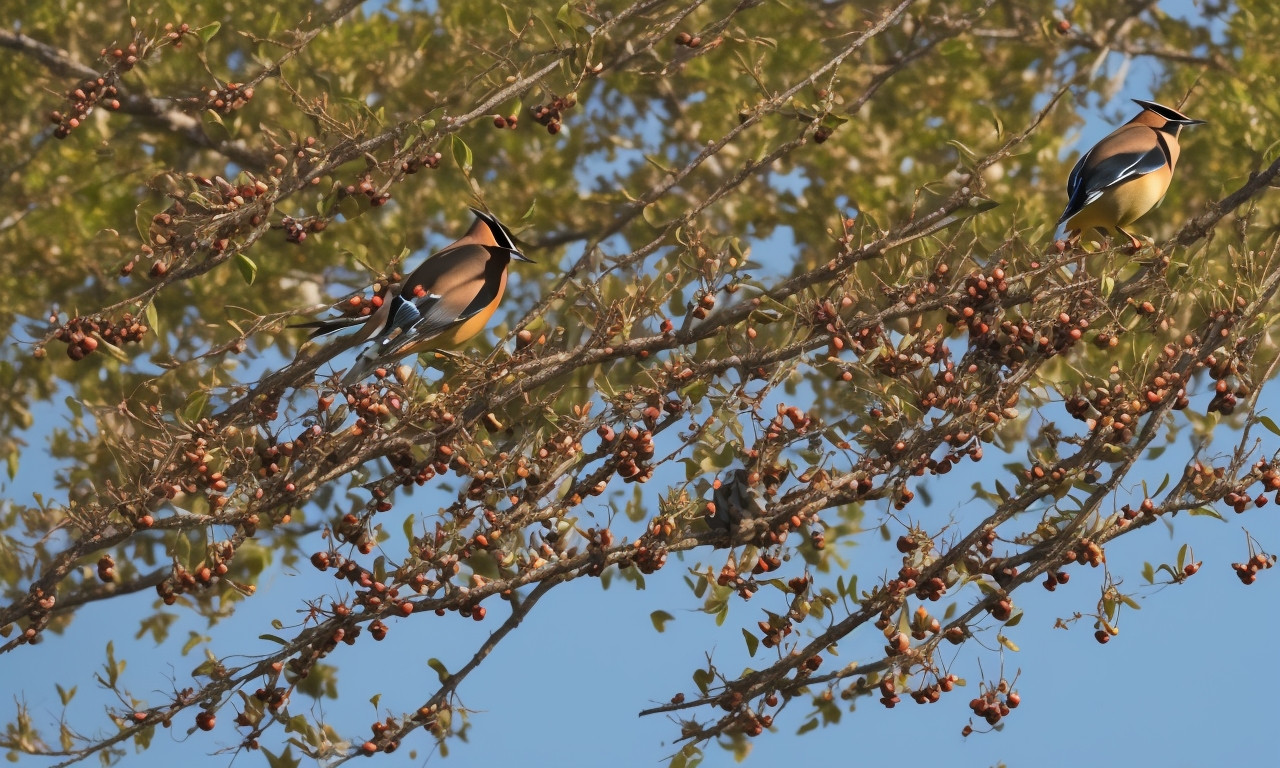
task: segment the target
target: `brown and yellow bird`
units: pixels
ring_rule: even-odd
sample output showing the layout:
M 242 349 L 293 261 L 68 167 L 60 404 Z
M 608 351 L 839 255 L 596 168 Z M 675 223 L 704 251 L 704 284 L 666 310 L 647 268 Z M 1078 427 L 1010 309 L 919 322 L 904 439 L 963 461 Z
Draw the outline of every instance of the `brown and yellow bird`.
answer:
M 340 381 L 344 387 L 358 382 L 379 368 L 393 364 L 407 355 L 431 349 L 449 349 L 480 333 L 494 313 L 504 294 L 511 259 L 532 262 L 518 250 L 509 231 L 491 214 L 471 208 L 476 218 L 469 230 L 455 242 L 433 254 L 399 284 L 392 285 L 379 309 L 368 317 L 340 318 L 301 324 L 297 327 L 314 327 L 314 337 L 359 324 L 364 326 L 349 339 L 351 344 L 370 342 Z
M 1180 152 L 1178 137 L 1182 128 L 1206 123 L 1154 102 L 1134 99 L 1143 109 L 1136 117 L 1101 140 L 1077 162 L 1068 180 L 1069 201 L 1057 224 L 1065 224 L 1072 246 L 1078 242 L 1084 230 L 1092 228 L 1104 233 L 1113 230 L 1129 238 L 1135 251 L 1142 243 L 1124 228 L 1146 214 L 1160 202 L 1169 187 Z

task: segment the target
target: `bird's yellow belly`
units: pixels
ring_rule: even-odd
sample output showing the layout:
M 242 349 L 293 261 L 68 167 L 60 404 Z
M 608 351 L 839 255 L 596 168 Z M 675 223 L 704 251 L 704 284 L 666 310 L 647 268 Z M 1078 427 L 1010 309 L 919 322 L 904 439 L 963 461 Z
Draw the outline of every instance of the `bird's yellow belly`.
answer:
M 1085 230 L 1097 227 L 1110 228 L 1127 226 L 1147 213 L 1159 203 L 1168 188 L 1168 180 L 1164 174 L 1154 173 L 1145 175 L 1127 183 L 1105 190 L 1100 197 L 1068 220 L 1067 227 L 1068 231 Z
M 487 307 L 464 322 L 430 340 L 430 347 L 440 349 L 447 349 L 455 347 L 474 336 L 483 330 L 494 313 L 498 305 L 498 301 L 496 300 Z

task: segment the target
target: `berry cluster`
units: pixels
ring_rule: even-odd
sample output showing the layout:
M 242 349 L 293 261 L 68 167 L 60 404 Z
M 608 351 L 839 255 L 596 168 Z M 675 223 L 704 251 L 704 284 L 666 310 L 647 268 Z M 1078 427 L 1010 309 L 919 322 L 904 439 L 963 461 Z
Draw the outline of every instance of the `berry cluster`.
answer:
M 1066 584 L 1069 580 L 1070 575 L 1066 571 L 1046 572 L 1045 579 L 1042 583 L 1045 589 L 1049 591 L 1055 591 L 1057 586 L 1061 584 Z
M 72 131 L 80 126 L 83 121 L 99 104 L 110 110 L 118 110 L 121 106 L 118 96 L 118 90 L 115 84 L 115 75 L 86 79 L 65 95 L 70 108 L 66 112 L 55 110 L 49 114 L 50 121 L 57 126 L 52 134 L 59 139 L 66 138 Z
M 602 441 L 617 458 L 616 471 L 627 483 L 636 482 L 643 483 L 651 478 L 654 470 L 647 462 L 651 460 L 654 454 L 653 432 L 648 429 L 641 429 L 633 425 L 619 434 L 611 426 L 605 425 L 596 430 Z M 548 450 L 545 446 L 540 452 L 540 456 Z
M 1277 560 L 1274 556 L 1263 553 L 1254 553 L 1246 563 L 1233 563 L 1232 567 L 1240 581 L 1247 586 L 1253 584 L 1259 571 L 1272 568 Z
M 1242 513 L 1251 506 L 1260 508 L 1269 502 L 1266 493 L 1276 491 L 1276 503 L 1280 505 L 1280 468 L 1273 461 L 1259 460 L 1254 466 L 1250 474 L 1245 477 L 1239 486 L 1227 491 L 1222 498 L 1225 503 L 1231 506 L 1236 513 Z M 1207 479 L 1211 483 L 1225 475 L 1225 471 L 1216 467 Z M 1255 497 L 1251 496 L 1250 487 L 1255 482 L 1263 485 L 1263 490 Z M 1196 482 L 1200 477 L 1192 478 L 1193 485 L 1201 485 L 1204 481 Z M 1193 467 L 1187 467 L 1189 472 Z
M 576 98 L 570 94 L 562 97 L 555 95 L 548 104 L 538 104 L 529 109 L 535 121 L 546 128 L 549 134 L 555 135 L 560 131 L 563 113 L 576 105 Z
M 209 560 L 213 565 L 202 563 L 193 570 L 188 570 L 182 563 L 174 563 L 172 574 L 156 586 L 157 594 L 166 605 L 173 605 L 179 595 L 207 588 L 229 571 L 229 564 L 235 553 L 235 545 L 229 541 L 224 541 L 209 547 Z
M 678 45 L 693 49 L 701 47 L 703 41 L 701 36 L 696 36 L 682 31 L 675 36 L 674 42 Z
M 1021 699 L 1018 693 L 1010 688 L 1009 683 L 1002 678 L 996 686 L 988 687 L 984 682 L 982 693 L 970 701 L 969 705 L 974 715 L 985 720 L 988 724 L 994 726 L 1003 718 L 1008 716 L 1011 710 L 1016 708 L 1020 705 Z M 966 726 L 963 732 L 966 736 L 972 733 L 972 726 Z
M 298 244 L 302 243 L 307 237 L 309 233 L 317 233 L 327 229 L 327 219 L 318 216 L 314 216 L 299 220 L 289 216 L 284 216 L 281 220 L 280 227 L 284 230 L 287 242 Z
M 231 237 L 240 232 L 245 223 L 255 228 L 263 222 L 263 214 L 272 207 L 269 199 L 262 200 L 272 187 L 246 171 L 241 173 L 242 183 L 232 183 L 218 175 L 210 179 L 190 172 L 179 178 L 187 185 L 186 193 L 173 193 L 174 202 L 165 210 L 153 216 L 148 231 L 149 242 L 140 247 L 140 253 L 154 259 L 148 275 L 154 279 L 162 278 L 185 256 L 205 246 L 215 253 L 222 253 L 232 245 Z M 207 220 L 207 214 L 231 213 L 245 208 L 246 216 L 219 216 L 220 225 L 212 234 L 201 228 L 201 222 Z M 125 276 L 131 274 L 140 256 L 135 256 L 119 270 Z
M 140 342 L 149 329 L 128 313 L 124 313 L 118 324 L 111 320 L 77 316 L 70 319 L 62 326 L 54 331 L 53 338 L 68 344 L 67 354 L 73 361 L 80 361 L 99 348 L 99 337 L 104 341 L 115 346 Z
M 367 174 L 362 176 L 356 184 L 349 184 L 342 188 L 342 192 L 347 196 L 364 195 L 367 199 L 370 205 L 376 207 L 384 205 L 390 200 L 391 194 L 387 191 L 377 189 Z
M 731 555 L 719 573 L 716 581 L 717 585 L 731 587 L 743 600 L 749 600 L 758 590 L 760 585 L 750 574 L 744 577 L 738 570 L 738 565 Z
M 437 152 L 418 156 L 411 157 L 401 162 L 400 171 L 405 174 L 413 174 L 422 168 L 434 169 L 437 168 L 443 157 L 441 153 Z
M 113 70 L 118 73 L 130 70 L 138 63 L 140 49 L 137 42 L 131 42 L 125 48 L 101 49 L 100 54 L 104 59 L 113 60 Z
M 880 680 L 878 687 L 881 695 L 879 700 L 882 705 L 890 709 L 894 708 L 901 700 L 896 691 L 896 683 L 893 677 L 886 676 Z
M 226 83 L 222 88 L 208 90 L 204 107 L 220 113 L 227 114 L 243 107 L 253 98 L 255 91 L 253 87 L 237 83 Z
M 1211 353 L 1201 362 L 1208 368 L 1209 376 L 1215 381 L 1214 395 L 1206 410 L 1208 413 L 1217 412 L 1227 416 L 1233 413 L 1239 401 L 1246 398 L 1252 394 L 1253 388 L 1248 378 L 1244 355 L 1230 354 L 1220 357 Z M 1244 346 L 1248 342 L 1242 339 L 1240 346 Z
M 941 692 L 951 692 L 960 679 L 955 674 L 947 674 L 936 682 L 912 692 L 911 697 L 918 704 L 924 704 L 937 703 L 940 699 Z
M 655 535 L 655 528 L 651 527 L 649 533 L 641 537 L 634 542 L 631 555 L 633 563 L 642 574 L 652 574 L 664 567 L 668 556 L 668 548 L 664 540 L 667 536 Z
M 998 313 L 1001 297 L 1009 290 L 1003 267 L 996 267 L 990 276 L 976 270 L 967 275 L 964 281 L 965 293 L 955 307 L 947 307 L 947 318 L 953 324 L 966 327 L 971 336 L 985 336 L 991 329 L 992 317 Z
M 1074 549 L 1067 551 L 1064 555 L 1065 562 L 1073 561 L 1081 565 L 1087 564 L 1096 568 L 1106 561 L 1105 551 L 1100 545 L 1086 537 L 1078 542 Z
M 220 460 L 216 451 L 211 451 L 208 441 L 205 437 L 196 437 L 187 449 L 183 451 L 182 460 L 189 472 L 194 471 L 194 476 L 187 474 L 188 479 L 182 482 L 172 489 L 174 495 L 179 492 L 194 495 L 204 489 L 211 507 L 217 511 L 227 505 L 229 498 L 226 494 L 230 488 L 228 473 L 219 469 Z M 176 472 L 179 468 L 178 464 L 171 464 L 169 469 Z M 252 525 L 256 525 L 256 515 L 251 515 L 255 520 Z M 173 497 L 169 494 L 165 494 L 169 498 Z
M 1147 399 L 1130 396 L 1129 390 L 1122 381 L 1111 384 L 1084 385 L 1083 393 L 1066 400 L 1064 406 L 1068 414 L 1085 423 L 1090 431 L 1111 430 L 1106 435 L 1107 443 L 1123 445 L 1132 440 L 1137 419 L 1151 407 Z
M 113 557 L 109 554 L 103 554 L 100 558 L 97 564 L 97 573 L 100 580 L 106 583 L 114 581 L 117 575 L 116 564 Z
M 369 519 L 358 517 L 354 514 L 348 513 L 341 518 L 333 530 L 333 536 L 336 541 L 351 544 L 362 554 L 370 554 L 378 541 L 370 528 Z M 343 565 L 348 565 L 352 572 L 347 575 L 354 579 L 359 566 L 352 561 L 348 561 Z
M 389 717 L 384 721 L 379 721 L 372 724 L 371 729 L 373 736 L 371 740 L 364 742 L 361 748 L 362 754 L 371 755 L 377 752 L 392 753 L 399 747 L 399 741 L 393 737 L 400 730 L 400 725 L 393 717 Z
M 377 427 L 387 422 L 400 413 L 403 403 L 399 395 L 389 392 L 384 392 L 379 388 L 363 383 L 353 387 L 346 395 L 347 404 L 358 417 L 356 422 L 352 427 L 351 435 L 356 436 L 369 433 Z M 391 372 L 381 368 L 381 377 Z M 322 398 L 319 404 L 324 405 L 326 401 Z
M 182 23 L 176 25 L 172 23 L 166 23 L 164 27 L 165 38 L 171 42 L 174 48 L 181 48 L 184 36 L 194 34 L 188 24 Z
M 727 731 L 742 733 L 750 737 L 759 736 L 764 730 L 772 725 L 773 720 L 772 716 L 758 713 L 747 706 L 745 696 L 739 691 L 728 691 L 721 695 L 717 703 L 721 708 L 728 712 L 734 713 L 733 722 L 727 727 Z M 772 706 L 776 704 L 776 695 L 771 695 L 770 699 L 775 702 Z

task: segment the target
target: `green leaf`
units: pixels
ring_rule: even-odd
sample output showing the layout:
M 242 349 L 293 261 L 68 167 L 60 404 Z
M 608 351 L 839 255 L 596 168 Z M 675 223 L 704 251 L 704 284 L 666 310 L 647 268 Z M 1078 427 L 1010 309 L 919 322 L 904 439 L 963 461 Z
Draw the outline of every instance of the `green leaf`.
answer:
M 120 674 L 126 666 L 126 662 L 122 660 L 117 662 L 114 655 L 114 645 L 112 641 L 108 641 L 106 648 L 106 655 L 107 657 L 105 666 L 107 671 L 107 678 L 109 686 L 114 688 L 118 680 Z
M 144 201 L 135 207 L 135 226 L 142 242 L 147 243 L 151 242 L 150 227 L 155 214 L 148 211 L 148 203 Z
M 516 25 L 509 9 L 504 6 L 503 9 L 506 19 L 508 27 L 508 30 L 513 37 L 519 37 L 522 29 Z
M 703 696 L 707 695 L 711 684 L 714 680 L 714 676 L 712 672 L 706 669 L 698 669 L 693 672 L 692 677 L 695 684 Z
M 1273 419 L 1267 416 L 1259 416 L 1256 420 L 1260 423 L 1267 429 L 1275 435 L 1280 436 L 1280 428 Z
M 212 678 L 214 675 L 219 673 L 220 666 L 216 659 L 206 659 L 196 666 L 191 673 L 193 677 L 207 677 Z
M 652 611 L 650 618 L 655 629 L 660 633 L 664 632 L 666 623 L 674 619 L 670 613 L 660 610 Z
M 469 176 L 473 166 L 473 156 L 471 148 L 458 135 L 454 134 L 452 138 L 451 150 L 455 161 L 465 176 Z
M 1154 583 L 1154 568 L 1150 562 L 1145 562 L 1142 569 L 1142 576 L 1147 583 L 1152 584 Z
M 216 143 L 222 143 L 231 139 L 231 134 L 222 117 L 215 110 L 205 110 L 202 114 L 202 124 L 206 135 Z
M 207 44 L 219 31 L 221 26 L 220 22 L 215 21 L 197 30 L 198 34 L 203 43 Z
M 678 760 L 680 768 L 695 768 L 702 763 L 703 757 L 702 751 L 695 744 L 687 744 L 672 758 L 671 767 L 675 768 Z
M 301 762 L 300 758 L 295 758 L 292 753 L 292 745 L 286 745 L 286 750 L 279 755 L 274 754 L 264 747 L 260 747 L 262 753 L 266 756 L 267 760 L 268 768 L 300 768 Z
M 643 220 L 655 229 L 659 229 L 665 226 L 666 220 L 656 204 L 651 203 L 643 208 L 641 212 Z
M 956 148 L 965 158 L 972 159 L 978 157 L 978 155 L 974 150 L 957 140 L 953 139 L 946 142 Z
M 135 733 L 133 740 L 136 748 L 140 751 L 146 750 L 150 745 L 151 740 L 154 736 L 155 732 L 155 726 L 147 726 Z
M 186 655 L 192 650 L 208 639 L 196 632 L 190 631 L 188 640 L 183 646 L 181 650 L 182 655 Z
M 759 645 L 760 640 L 745 628 L 742 628 L 742 633 L 745 639 L 750 656 L 754 657 Z
M 153 302 L 148 302 L 144 309 L 144 314 L 150 329 L 153 333 L 159 334 L 158 317 L 157 311 Z
M 192 423 L 199 421 L 202 417 L 209 402 L 209 394 L 203 390 L 197 390 L 188 397 L 182 413 L 185 420 Z
M 341 195 L 337 201 L 337 208 L 340 214 L 347 220 L 352 220 L 360 216 L 371 208 L 367 198 L 362 195 Z
M 427 663 L 430 668 L 436 671 L 439 679 L 442 683 L 448 680 L 450 675 L 446 667 L 440 660 L 433 657 L 428 659 Z
M 182 533 L 178 533 L 174 541 L 171 554 L 176 563 L 180 564 L 186 567 L 191 566 L 191 561 L 192 548 L 191 541 L 188 536 Z
M 803 724 L 797 731 L 797 735 L 801 735 L 814 730 L 818 727 L 819 721 L 815 716 Z
M 999 643 L 1013 652 L 1019 652 L 1020 650 L 1019 646 L 1007 637 L 1002 634 L 998 634 L 997 639 Z
M 1225 522 L 1225 518 L 1218 512 L 1210 506 L 1204 505 L 1190 510 L 1188 515 L 1197 516 L 1209 516 Z
M 243 253 L 237 252 L 235 256 L 236 264 L 246 284 L 251 285 L 254 283 L 258 269 L 256 264 L 253 260 Z
M 281 645 L 288 645 L 288 641 L 283 638 L 276 635 L 268 634 L 261 634 L 257 637 L 261 639 L 277 643 Z

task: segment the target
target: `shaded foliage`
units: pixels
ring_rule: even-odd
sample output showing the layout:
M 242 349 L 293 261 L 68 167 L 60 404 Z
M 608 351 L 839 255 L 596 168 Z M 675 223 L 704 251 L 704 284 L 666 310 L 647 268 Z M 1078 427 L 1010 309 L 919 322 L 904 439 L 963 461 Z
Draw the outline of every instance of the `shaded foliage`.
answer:
M 270 627 L 271 652 L 193 637 L 207 659 L 167 697 L 133 693 L 110 644 L 99 683 L 118 697 L 105 722 L 39 723 L 22 710 L 2 739 L 11 752 L 113 760 L 169 723 L 217 731 L 226 745 L 334 759 L 459 738 L 471 715 L 456 702 L 467 677 L 551 589 L 584 577 L 636 582 L 684 577 L 695 600 L 754 656 L 753 668 L 697 667 L 690 690 L 645 713 L 674 713 L 681 723 L 675 764 L 693 764 L 710 741 L 744 752 L 791 700 L 811 703 L 811 716 L 784 718 L 802 733 L 864 700 L 936 702 L 961 681 L 941 663 L 938 648 L 1017 623 L 1019 587 L 1065 583 L 1072 566 L 1101 566 L 1108 543 L 1184 511 L 1213 515 L 1260 506 L 1280 485 L 1273 425 L 1257 408 L 1276 366 L 1269 304 L 1280 280 L 1275 205 L 1262 194 L 1276 179 L 1274 53 L 1252 46 L 1280 23 L 1262 3 L 1174 19 L 1153 3 L 1079 2 L 1066 19 L 1049 3 L 902 2 L 875 8 L 824 2 L 583 2 L 534 8 L 496 3 L 225 3 L 214 17 L 178 18 L 165 6 L 24 7 L 18 31 L 0 31 L 3 102 L 0 316 L 12 339 L 0 360 L 0 444 L 14 473 L 57 465 L 39 504 L 8 501 L 0 512 L 0 652 L 14 660 L 34 641 L 63 642 L 80 606 L 110 600 L 161 642 L 180 613 L 222 622 L 275 573 L 300 568 L 312 596 L 303 620 Z M 353 314 L 462 226 L 468 203 L 488 208 L 513 227 L 538 266 L 519 265 L 494 334 L 455 359 L 425 356 L 358 387 L 336 390 L 342 343 L 317 346 L 288 324 L 334 307 Z M 1052 238 L 1069 162 L 1062 141 L 1081 125 L 1074 99 L 1101 106 L 1138 70 L 1156 98 L 1213 123 L 1189 138 L 1170 197 L 1137 227 L 1156 241 L 1141 253 L 1068 251 Z M 464 667 L 439 670 L 439 687 L 412 701 L 398 695 L 366 737 L 363 723 L 326 722 L 298 699 L 338 696 L 342 654 L 452 611 L 497 625 Z M 999 724 L 1021 697 L 1003 677 L 973 685 L 972 727 Z M 1107 577 L 1096 606 L 1074 606 L 1105 643 L 1132 598 Z M 1162 478 L 1155 459 L 1169 445 L 1218 435 L 1236 448 L 1197 454 L 1180 476 Z M 953 509 L 925 497 L 959 466 L 970 472 L 973 502 Z M 836 664 L 828 655 L 855 632 L 884 634 L 883 650 Z M 1180 584 L 1200 567 L 1184 553 L 1147 579 Z M 1236 570 L 1247 584 L 1273 562 L 1252 544 Z M 762 588 L 786 595 L 785 613 L 745 603 Z M 47 425 L 49 457 L 38 456 L 36 413 Z

